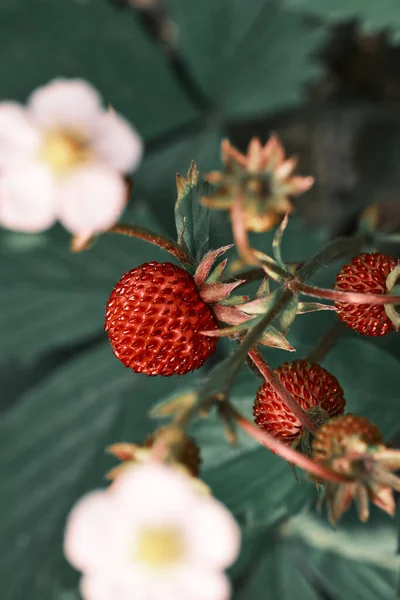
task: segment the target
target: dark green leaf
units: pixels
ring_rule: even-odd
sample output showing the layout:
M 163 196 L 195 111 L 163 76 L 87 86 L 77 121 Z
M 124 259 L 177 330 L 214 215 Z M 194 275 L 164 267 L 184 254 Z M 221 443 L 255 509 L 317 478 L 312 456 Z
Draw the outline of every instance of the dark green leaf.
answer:
M 77 254 L 71 253 L 68 248 L 70 239 L 66 232 L 57 229 L 35 237 L 35 247 L 29 247 L 29 236 L 22 237 L 8 232 L 3 232 L 0 241 L 0 272 L 2 283 L 0 294 L 0 325 L 1 333 L 0 356 L 20 356 L 29 357 L 58 346 L 83 341 L 89 336 L 102 335 L 106 302 L 116 282 L 124 272 L 148 260 L 165 260 L 170 256 L 144 241 L 108 235 L 102 236 L 89 251 Z M 132 216 L 137 224 L 159 231 L 159 226 L 144 207 L 137 207 Z M 18 240 L 25 242 L 17 244 Z
M 56 2 L 52 0 L 19 0 L 7 1 L 0 5 L 0 54 L 8 57 L 0 64 L 0 97 L 24 101 L 33 89 L 56 77 L 82 77 L 95 85 L 103 95 L 105 102 L 130 119 L 146 139 L 168 132 L 193 120 L 197 114 L 172 72 L 167 59 L 158 46 L 148 38 L 133 11 L 127 12 L 120 10 L 105 0 L 95 0 Z
M 103 474 L 116 462 L 104 454 L 106 446 L 117 441 L 141 442 L 153 425 L 146 417 L 148 410 L 164 395 L 172 392 L 177 384 L 177 378 L 149 378 L 135 374 L 121 365 L 105 343 L 95 350 L 79 355 L 23 395 L 14 409 L 8 412 L 0 427 L 0 477 L 7 485 L 1 487 L 0 510 L 3 517 L 0 522 L 0 573 L 3 597 L 12 600 L 35 599 L 52 600 L 59 585 L 53 565 L 56 560 L 61 560 L 62 536 L 66 514 L 79 496 L 86 491 L 102 484 Z
M 215 106 L 219 114 L 231 118 L 253 117 L 297 103 L 303 98 L 302 87 L 319 74 L 320 70 L 314 56 L 325 37 L 323 29 L 308 23 L 301 16 L 284 10 L 280 0 L 254 0 L 247 2 L 240 0 L 204 0 L 200 2 L 185 2 L 181 0 L 171 0 L 173 15 L 180 28 L 182 49 L 187 63 L 203 92 Z
M 399 564 L 395 546 L 396 541 L 394 524 L 388 517 L 378 518 L 373 526 L 373 543 L 371 539 L 371 529 L 364 524 L 349 522 L 336 531 L 314 516 L 309 514 L 296 517 L 280 527 L 265 531 L 248 530 L 244 538 L 244 554 L 248 556 L 245 562 L 234 567 L 232 573 L 236 600 L 258 600 L 265 597 L 280 600 L 318 600 L 323 597 L 332 600 L 342 600 L 347 597 L 356 600 L 392 600 L 395 596 L 395 589 Z

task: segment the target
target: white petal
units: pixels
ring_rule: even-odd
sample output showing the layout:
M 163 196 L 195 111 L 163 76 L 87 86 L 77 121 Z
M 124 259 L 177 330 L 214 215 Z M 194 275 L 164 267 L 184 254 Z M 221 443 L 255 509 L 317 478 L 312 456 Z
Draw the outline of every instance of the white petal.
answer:
M 15 163 L 38 150 L 40 143 L 40 135 L 29 119 L 25 110 L 19 104 L 12 102 L 2 102 L 0 105 L 0 167 L 3 168 Z
M 0 177 L 0 225 L 15 231 L 34 232 L 42 231 L 50 227 L 56 220 L 55 205 L 55 186 L 53 178 L 49 170 L 44 166 L 39 164 L 22 162 L 17 166 L 8 169 Z
M 163 600 L 175 600 L 179 598 L 179 600 L 229 600 L 231 591 L 229 582 L 226 576 L 222 573 L 199 568 L 194 565 L 185 565 L 177 575 L 175 579 L 165 583 L 164 588 Z
M 62 224 L 72 233 L 82 235 L 87 235 L 103 231 L 113 226 L 117 221 L 126 204 L 127 194 L 124 180 L 120 175 L 113 171 L 98 165 L 91 165 L 74 172 L 63 181 L 59 188 L 58 207 L 58 217 Z
M 101 573 L 83 577 L 80 584 L 80 590 L 83 600 L 149 600 L 145 588 L 122 582 L 117 578 L 114 580 L 107 579 L 106 575 Z
M 189 479 L 177 472 L 172 468 L 160 464 L 152 463 L 136 467 L 120 475 L 112 486 L 111 491 L 115 499 L 115 503 L 127 515 L 132 514 L 138 521 L 160 524 L 173 521 L 178 525 L 182 522 L 185 511 L 190 511 L 190 505 L 194 494 Z
M 193 559 L 211 567 L 219 569 L 223 569 L 230 566 L 236 559 L 238 555 L 240 547 L 240 530 L 236 522 L 230 512 L 219 502 L 211 497 L 199 497 L 196 506 L 191 506 L 190 519 L 187 525 L 188 533 Z
M 37 121 L 41 125 L 47 128 L 57 126 L 76 129 L 81 128 L 91 127 L 94 121 L 98 118 L 101 113 L 101 97 L 95 88 L 84 80 L 78 79 L 66 79 L 60 78 L 52 81 L 46 85 L 35 90 L 28 99 L 28 109 L 30 113 Z
M 64 553 L 68 561 L 76 568 L 83 571 L 104 568 L 109 568 L 117 545 L 113 542 L 113 514 L 106 492 L 101 490 L 90 493 L 79 500 L 72 510 L 67 521 L 64 539 Z
M 96 157 L 109 166 L 123 172 L 127 172 L 136 169 L 141 160 L 143 153 L 143 146 L 142 139 L 132 125 L 121 116 L 111 110 L 102 115 L 96 126 L 96 131 L 92 140 L 93 147 Z

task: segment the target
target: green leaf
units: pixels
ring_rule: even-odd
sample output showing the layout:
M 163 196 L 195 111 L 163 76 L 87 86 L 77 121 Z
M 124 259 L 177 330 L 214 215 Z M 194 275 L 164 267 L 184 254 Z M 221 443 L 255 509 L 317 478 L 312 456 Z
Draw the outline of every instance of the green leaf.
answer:
M 178 239 L 195 259 L 198 264 L 209 249 L 209 227 L 210 213 L 208 208 L 204 207 L 201 203 L 201 198 L 208 193 L 209 185 L 201 178 L 194 162 L 192 163 L 186 178 L 179 174 L 177 176 L 177 181 L 178 197 L 175 206 L 175 216 Z
M 58 2 L 51 0 L 20 0 L 13 2 L 2 2 L 0 9 L 0 53 L 8 59 L 2 61 L 0 67 L 0 97 L 24 101 L 33 89 L 56 77 L 82 77 L 95 85 L 103 95 L 106 104 L 110 104 L 132 121 L 144 138 L 148 139 L 162 134 L 193 121 L 198 115 L 171 70 L 168 60 L 158 45 L 149 39 L 134 12 L 121 11 L 105 0 L 94 0 Z M 21 50 L 21 40 L 16 32 L 23 36 L 24 47 L 29 49 L 28 54 Z M 167 100 L 160 102 L 161 97 Z
M 395 524 L 385 516 L 373 519 L 373 542 L 371 542 L 371 527 L 349 520 L 335 532 L 322 520 L 311 514 L 306 514 L 294 518 L 282 525 L 266 531 L 254 530 L 245 532 L 243 553 L 247 559 L 233 568 L 232 575 L 236 600 L 257 600 L 264 597 L 282 600 L 318 600 L 322 598 L 341 600 L 348 597 L 357 600 L 392 600 L 395 596 L 395 589 L 400 560 L 396 553 Z
M 203 93 L 215 107 L 217 114 L 230 118 L 253 117 L 296 104 L 304 98 L 303 88 L 321 72 L 314 57 L 325 37 L 325 32 L 321 27 L 307 23 L 302 17 L 284 10 L 281 0 L 254 0 L 247 2 L 240 0 L 204 0 L 200 2 L 184 2 L 180 0 L 170 0 L 173 16 L 180 29 L 182 50 L 187 63 Z
M 286 7 L 316 15 L 334 23 L 338 23 L 357 19 L 366 33 L 374 33 L 383 30 L 388 30 L 393 37 L 394 42 L 400 40 L 400 3 L 396 0 L 381 0 L 377 2 L 374 0 L 283 0 Z
M 210 171 L 220 166 L 220 148 L 222 133 L 216 130 L 207 130 L 205 131 L 195 131 L 188 135 L 176 137 L 170 143 L 160 146 L 155 150 L 147 153 L 141 166 L 134 178 L 134 197 L 151 205 L 156 211 L 157 215 L 169 235 L 174 235 L 176 230 L 173 210 L 176 197 L 176 173 L 186 174 L 191 161 L 194 160 L 198 169 L 202 173 Z
M 55 589 L 70 588 L 70 582 L 59 582 L 54 563 L 66 564 L 61 555 L 63 530 L 66 516 L 73 504 L 81 494 L 104 483 L 103 475 L 116 462 L 105 454 L 106 445 L 119 441 L 140 442 L 154 426 L 146 416 L 150 408 L 164 395 L 172 392 L 177 385 L 177 378 L 149 378 L 135 374 L 121 365 L 106 344 L 101 344 L 97 349 L 78 355 L 20 397 L 17 406 L 9 411 L 0 426 L 0 477 L 7 485 L 1 487 L 0 511 L 3 516 L 0 522 L 0 573 L 3 597 L 12 600 L 36 599 L 53 600 Z M 192 379 L 188 376 L 186 384 Z
M 366 417 L 379 427 L 385 439 L 389 440 L 399 429 L 398 415 L 399 403 L 399 382 L 400 362 L 390 354 L 378 348 L 372 343 L 363 339 L 341 340 L 330 352 L 323 362 L 323 366 L 336 376 L 343 389 L 347 401 L 346 410 Z
M 287 462 L 260 445 L 244 433 L 238 431 L 238 444 L 234 447 L 230 447 L 224 436 L 224 431 L 220 421 L 216 415 L 212 415 L 194 425 L 192 432 L 202 450 L 203 478 L 217 496 L 243 521 L 248 524 L 269 524 L 285 516 L 295 514 L 305 506 L 315 495 L 315 487 L 311 482 L 305 481 L 299 484 Z M 259 381 L 246 371 L 245 379 L 234 390 L 232 401 L 245 416 L 252 420 L 252 409 Z
M 153 246 L 140 240 L 119 236 L 103 235 L 90 250 L 78 254 L 72 253 L 68 250 L 70 239 L 67 233 L 60 229 L 54 229 L 39 236 L 34 236 L 35 244 L 32 248 L 27 242 L 30 236 L 26 235 L 24 245 L 15 243 L 21 237 L 9 232 L 2 232 L 0 236 L 0 273 L 2 284 L 0 291 L 0 327 L 1 331 L 0 356 L 32 357 L 46 350 L 62 345 L 81 342 L 89 337 L 102 336 L 106 302 L 115 284 L 123 273 L 148 260 L 165 260 L 170 256 Z M 138 206 L 132 215 L 136 223 L 159 232 L 160 228 L 146 208 Z

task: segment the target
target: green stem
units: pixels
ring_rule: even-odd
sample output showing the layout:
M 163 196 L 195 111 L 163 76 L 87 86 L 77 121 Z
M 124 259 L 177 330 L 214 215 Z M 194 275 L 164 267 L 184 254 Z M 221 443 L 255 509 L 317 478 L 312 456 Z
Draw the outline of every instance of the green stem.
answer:
M 215 402 L 225 402 L 229 397 L 235 380 L 248 353 L 265 329 L 280 311 L 285 306 L 292 296 L 292 292 L 282 288 L 277 295 L 275 304 L 262 318 L 246 335 L 235 353 L 227 359 L 215 367 L 199 390 L 196 401 L 176 417 L 175 422 L 175 426 L 184 428 L 199 411 L 203 410 L 207 412 Z
M 251 359 L 257 367 L 265 380 L 269 384 L 285 405 L 301 423 L 303 427 L 307 429 L 313 434 L 317 431 L 317 427 L 314 421 L 309 417 L 307 413 L 298 403 L 294 397 L 286 388 L 262 356 L 256 349 L 251 349 L 248 354 Z
M 121 223 L 116 225 L 109 229 L 106 233 L 114 233 L 137 238 L 155 245 L 171 254 L 185 266 L 187 265 L 194 266 L 194 261 L 190 254 L 186 251 L 174 241 L 162 235 L 156 233 L 146 228 L 124 224 Z
M 376 232 L 372 232 L 372 236 L 374 241 L 378 244 L 382 244 L 386 243 L 391 244 L 400 243 L 400 233 L 392 233 Z
M 369 241 L 370 236 L 364 233 L 348 237 L 337 238 L 337 239 L 330 242 L 308 261 L 298 269 L 296 277 L 297 281 L 304 282 L 314 275 L 317 270 L 322 266 L 324 266 L 340 258 L 349 254 L 353 254 L 360 250 L 365 243 Z
M 286 289 L 281 289 L 276 297 L 275 305 L 270 308 L 256 325 L 247 333 L 239 347 L 231 359 L 233 367 L 228 376 L 225 377 L 225 381 L 222 392 L 225 398 L 229 397 L 231 391 L 236 377 L 240 370 L 242 363 L 254 344 L 255 344 L 266 328 L 287 304 L 293 295 L 291 291 Z

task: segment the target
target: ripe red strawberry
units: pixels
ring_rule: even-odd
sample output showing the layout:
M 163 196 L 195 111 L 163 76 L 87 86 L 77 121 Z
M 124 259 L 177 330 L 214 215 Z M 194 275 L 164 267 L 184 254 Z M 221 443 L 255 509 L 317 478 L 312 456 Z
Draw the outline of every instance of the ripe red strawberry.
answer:
M 299 360 L 292 363 L 286 363 L 274 370 L 286 388 L 294 397 L 304 410 L 309 410 L 317 416 L 315 407 L 322 409 L 320 417 L 323 416 L 327 418 L 343 413 L 346 404 L 341 386 L 335 377 L 319 365 L 310 363 L 305 360 Z M 253 411 L 256 424 L 279 439 L 290 444 L 299 442 L 303 432 L 303 427 L 296 417 L 286 406 L 267 381 L 264 381 L 263 385 L 258 389 Z
M 367 418 L 351 414 L 336 417 L 326 422 L 317 432 L 312 444 L 312 458 L 318 462 L 327 462 L 342 455 L 346 445 L 346 441 L 350 438 L 357 438 L 369 446 L 373 446 L 383 444 L 382 436 L 377 426 L 371 423 Z
M 335 285 L 336 290 L 366 293 L 383 294 L 388 293 L 386 286 L 386 280 L 389 274 L 396 266 L 396 261 L 390 256 L 380 253 L 362 253 L 348 264 L 344 265 L 337 275 Z M 385 311 L 384 305 L 353 304 L 336 302 L 337 315 L 348 327 L 363 335 L 370 336 L 382 336 L 394 330 L 394 325 Z
M 201 335 L 201 331 L 217 329 L 217 324 L 210 307 L 200 296 L 193 277 L 183 269 L 170 263 L 149 262 L 142 265 L 124 274 L 115 287 L 107 303 L 105 327 L 114 353 L 124 365 L 139 373 L 167 376 L 177 374 L 182 375 L 201 367 L 208 358 L 215 352 L 216 338 Z

